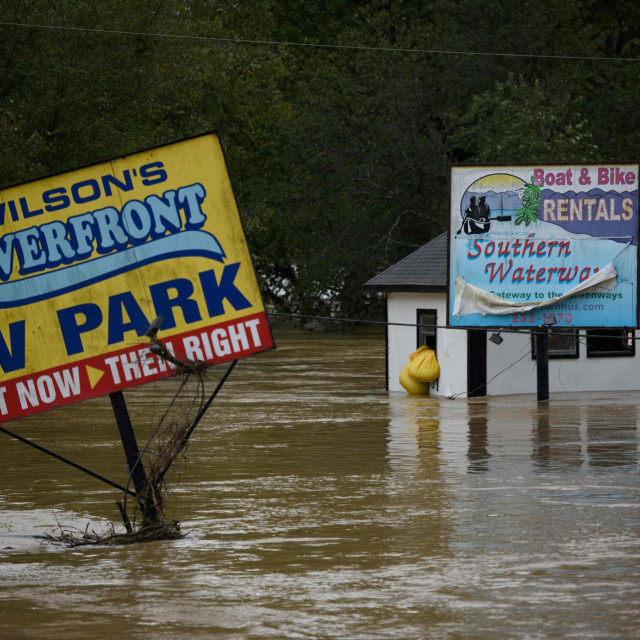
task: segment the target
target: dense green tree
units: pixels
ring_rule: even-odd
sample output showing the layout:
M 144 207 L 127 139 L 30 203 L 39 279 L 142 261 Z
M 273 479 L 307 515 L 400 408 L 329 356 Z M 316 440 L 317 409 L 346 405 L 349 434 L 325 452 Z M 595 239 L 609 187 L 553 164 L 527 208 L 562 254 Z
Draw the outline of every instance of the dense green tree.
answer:
M 0 26 L 0 124 L 4 149 L 0 157 L 0 182 L 8 185 L 215 129 L 220 131 L 266 298 L 283 309 L 306 312 L 375 313 L 377 308 L 361 289 L 363 281 L 446 229 L 448 166 L 460 162 L 543 162 L 633 159 L 640 140 L 640 118 L 633 106 L 640 96 L 640 8 L 619 1 L 575 0 L 458 0 L 325 0 L 315 3 L 268 0 L 136 0 L 111 2 L 60 0 L 0 0 L 4 22 L 73 29 Z

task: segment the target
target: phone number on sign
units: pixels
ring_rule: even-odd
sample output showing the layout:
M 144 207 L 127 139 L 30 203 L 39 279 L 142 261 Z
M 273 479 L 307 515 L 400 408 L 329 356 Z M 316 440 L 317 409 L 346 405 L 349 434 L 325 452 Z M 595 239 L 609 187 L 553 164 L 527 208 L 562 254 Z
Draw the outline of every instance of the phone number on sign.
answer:
M 556 325 L 564 324 L 571 325 L 573 318 L 571 313 L 561 313 L 545 314 L 541 316 L 534 313 L 516 313 L 512 314 L 511 323 L 514 324 L 541 324 L 545 322 L 553 315 L 556 321 L 552 323 Z

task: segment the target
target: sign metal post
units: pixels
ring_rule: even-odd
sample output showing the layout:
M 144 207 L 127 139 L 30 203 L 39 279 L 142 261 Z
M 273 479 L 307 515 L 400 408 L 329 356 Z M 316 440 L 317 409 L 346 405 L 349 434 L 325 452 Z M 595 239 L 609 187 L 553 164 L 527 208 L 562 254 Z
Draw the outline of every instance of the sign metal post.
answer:
M 159 521 L 158 515 L 153 496 L 153 489 L 150 485 L 141 459 L 139 450 L 122 391 L 117 391 L 110 394 L 110 398 L 127 462 L 128 472 L 135 487 L 137 500 L 144 519 L 149 525 Z
M 538 402 L 548 400 L 549 396 L 549 360 L 548 355 L 549 335 L 547 326 L 539 328 L 535 334 L 536 360 L 537 382 L 537 398 Z

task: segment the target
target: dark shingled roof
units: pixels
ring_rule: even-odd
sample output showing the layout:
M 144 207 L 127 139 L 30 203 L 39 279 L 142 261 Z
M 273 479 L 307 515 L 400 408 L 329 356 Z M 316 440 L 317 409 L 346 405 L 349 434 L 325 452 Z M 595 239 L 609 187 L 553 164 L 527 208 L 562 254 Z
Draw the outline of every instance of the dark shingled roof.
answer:
M 369 289 L 384 291 L 416 291 L 435 292 L 446 291 L 447 281 L 447 234 L 444 233 L 368 281 L 364 286 Z

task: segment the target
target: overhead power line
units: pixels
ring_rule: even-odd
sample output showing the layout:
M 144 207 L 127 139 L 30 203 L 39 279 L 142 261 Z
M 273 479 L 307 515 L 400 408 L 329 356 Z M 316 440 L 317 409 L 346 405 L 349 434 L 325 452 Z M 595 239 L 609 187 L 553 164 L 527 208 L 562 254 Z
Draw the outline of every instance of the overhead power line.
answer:
M 271 317 L 278 317 L 305 320 L 313 320 L 333 322 L 341 322 L 349 324 L 361 324 L 428 328 L 448 330 L 511 333 L 519 335 L 533 335 L 551 332 L 555 329 L 572 329 L 576 331 L 583 330 L 590 331 L 585 327 L 579 327 L 554 325 L 550 326 L 542 325 L 530 327 L 498 326 L 453 326 L 428 323 L 399 322 L 330 316 L 322 316 L 294 313 L 283 313 L 271 311 L 267 314 Z M 640 341 L 640 336 L 635 336 L 635 327 L 627 327 L 627 331 L 634 331 L 634 335 L 621 337 L 621 334 L 598 335 L 599 338 L 607 338 Z M 600 329 L 613 329 L 610 327 L 601 327 Z
M 333 44 L 237 38 L 149 32 L 53 25 L 0 21 L 0 26 L 36 29 L 80 32 L 101 34 L 157 38 L 222 43 L 226 44 L 276 46 L 338 50 L 436 55 L 517 58 L 582 61 L 640 62 L 640 58 L 632 57 L 618 57 L 544 54 L 505 52 L 487 52 L 435 49 Z

